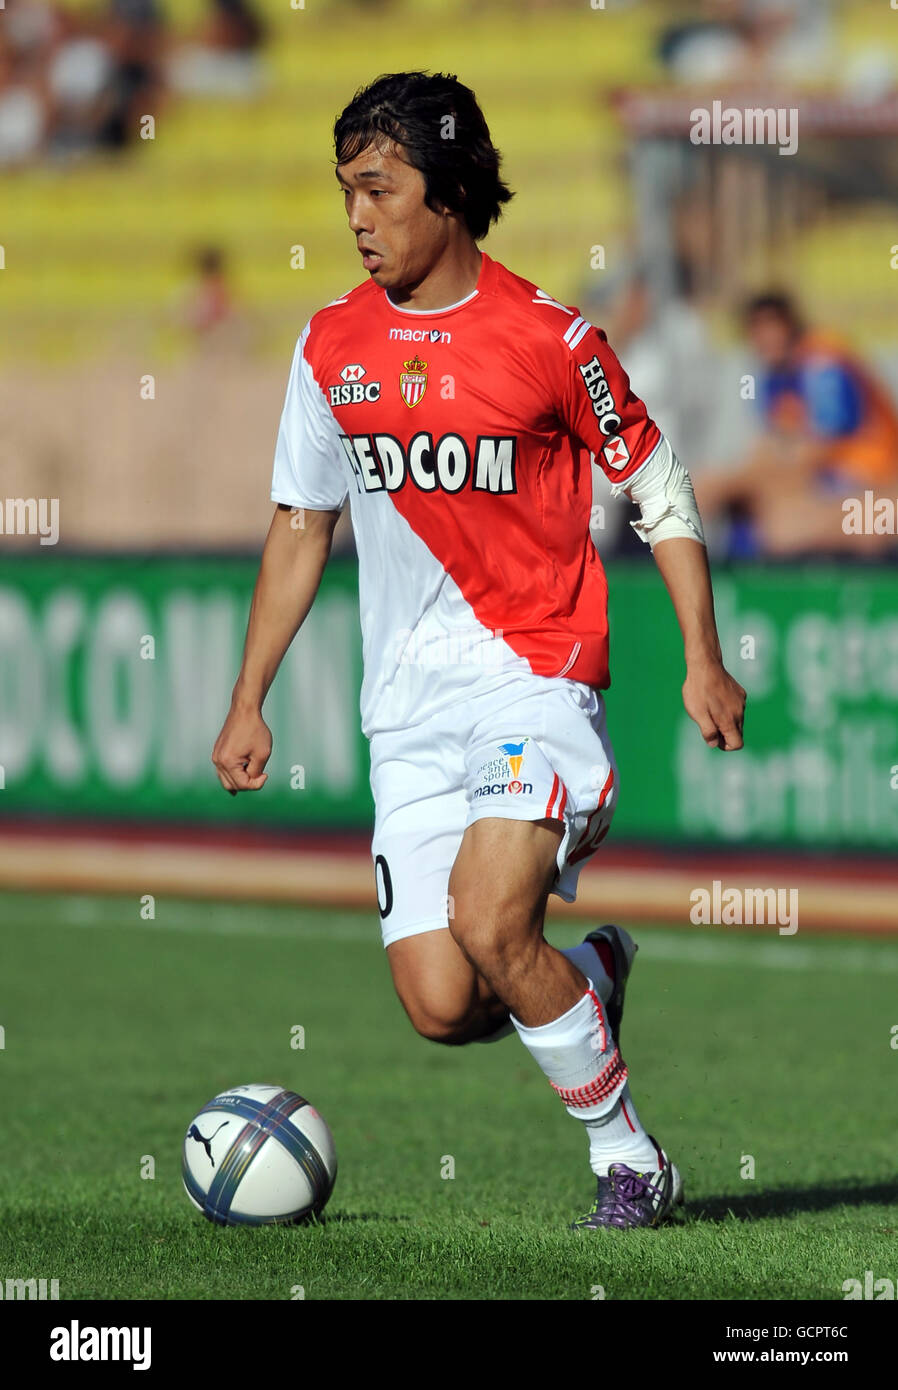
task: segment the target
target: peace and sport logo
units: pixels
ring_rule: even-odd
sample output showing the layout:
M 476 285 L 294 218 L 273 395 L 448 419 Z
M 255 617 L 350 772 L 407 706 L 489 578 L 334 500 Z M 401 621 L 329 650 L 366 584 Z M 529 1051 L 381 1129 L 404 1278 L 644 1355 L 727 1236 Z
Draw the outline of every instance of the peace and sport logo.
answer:
M 521 781 L 520 772 L 526 746 L 530 739 L 526 737 L 519 742 L 502 744 L 497 746 L 502 757 L 489 760 L 478 771 L 478 785 L 473 794 L 475 798 L 505 794 L 516 795 L 533 792 L 533 783 Z

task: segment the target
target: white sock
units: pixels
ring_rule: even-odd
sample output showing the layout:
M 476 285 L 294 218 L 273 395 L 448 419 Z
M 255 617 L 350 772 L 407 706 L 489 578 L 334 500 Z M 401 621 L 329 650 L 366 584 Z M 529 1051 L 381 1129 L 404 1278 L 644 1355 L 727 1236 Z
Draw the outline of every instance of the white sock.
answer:
M 638 1172 L 659 1171 L 661 1164 L 657 1148 L 642 1126 L 630 1096 L 629 1084 L 626 1083 L 612 1110 L 606 1114 L 593 1118 L 585 1114 L 581 1116 L 586 1126 L 590 1144 L 590 1165 L 595 1176 L 607 1176 L 610 1165 L 614 1163 L 624 1163 Z
M 589 973 L 586 992 L 565 1014 L 546 1024 L 530 1029 L 512 1017 L 512 1021 L 523 1043 L 543 1071 L 570 1113 L 588 1126 L 591 1165 L 596 1175 L 606 1175 L 609 1162 L 624 1162 L 638 1170 L 657 1167 L 657 1155 L 636 1114 L 626 1085 L 628 1072 L 608 1026 L 604 1008 Z

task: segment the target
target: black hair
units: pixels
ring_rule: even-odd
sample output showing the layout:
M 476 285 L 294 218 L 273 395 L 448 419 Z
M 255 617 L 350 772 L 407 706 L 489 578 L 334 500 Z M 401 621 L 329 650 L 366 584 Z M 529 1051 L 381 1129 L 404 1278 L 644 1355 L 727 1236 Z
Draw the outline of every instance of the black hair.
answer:
M 224 269 L 225 259 L 225 254 L 222 247 L 211 245 L 197 247 L 193 254 L 193 261 L 196 268 L 204 274 L 218 274 Z
M 796 334 L 803 330 L 803 320 L 791 296 L 782 291 L 768 291 L 751 296 L 743 306 L 742 313 L 743 323 L 748 324 L 757 314 L 773 314 L 782 321 Z
M 473 240 L 481 240 L 501 215 L 502 207 L 513 195 L 499 175 L 501 155 L 491 142 L 489 130 L 473 92 L 453 75 L 416 71 L 383 75 L 358 91 L 334 123 L 336 164 L 347 164 L 372 144 L 382 147 L 388 143 L 401 146 L 406 161 L 421 172 L 425 181 L 425 203 L 435 211 L 439 204 L 463 216 Z

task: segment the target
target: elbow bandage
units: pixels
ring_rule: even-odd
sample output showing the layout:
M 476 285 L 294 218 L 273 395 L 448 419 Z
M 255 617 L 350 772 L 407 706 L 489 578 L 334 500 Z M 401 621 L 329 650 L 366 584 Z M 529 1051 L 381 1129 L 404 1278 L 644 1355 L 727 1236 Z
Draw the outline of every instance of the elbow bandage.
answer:
M 663 436 L 653 455 L 637 472 L 631 480 L 612 486 L 612 496 L 624 493 L 640 506 L 641 519 L 630 523 L 641 539 L 653 548 L 661 540 L 679 537 L 696 540 L 704 545 L 704 534 L 690 476 L 678 459 Z

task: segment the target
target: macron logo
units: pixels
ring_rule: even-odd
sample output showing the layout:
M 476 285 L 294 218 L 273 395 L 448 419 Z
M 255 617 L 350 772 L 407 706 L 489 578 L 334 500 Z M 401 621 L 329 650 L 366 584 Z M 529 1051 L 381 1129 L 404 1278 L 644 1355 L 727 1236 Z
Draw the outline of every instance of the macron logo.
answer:
M 151 1328 L 81 1327 L 78 1321 L 72 1320 L 68 1327 L 58 1326 L 51 1330 L 50 1358 L 55 1361 L 123 1361 L 132 1363 L 132 1369 L 140 1371 L 149 1369 L 151 1364 Z
M 392 328 L 388 331 L 390 341 L 442 343 L 450 344 L 452 339 L 451 332 L 434 329 L 407 329 Z

